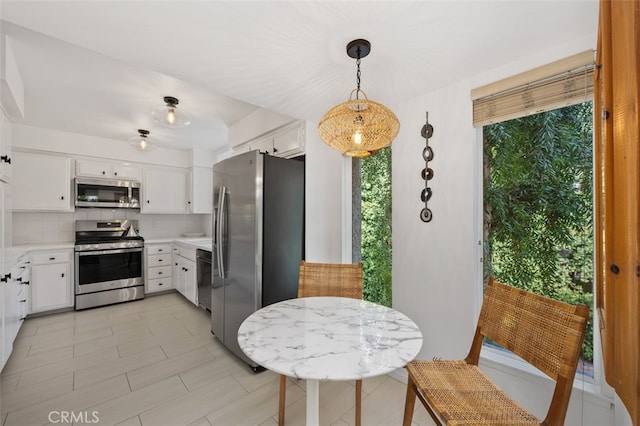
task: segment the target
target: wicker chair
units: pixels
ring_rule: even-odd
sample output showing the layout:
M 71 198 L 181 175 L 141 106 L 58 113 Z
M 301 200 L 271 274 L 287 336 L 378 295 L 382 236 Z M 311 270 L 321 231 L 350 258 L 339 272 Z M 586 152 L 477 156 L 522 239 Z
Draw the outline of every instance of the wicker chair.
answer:
M 346 297 L 358 299 L 362 299 L 362 264 L 343 264 L 311 263 L 303 261 L 300 263 L 298 297 L 312 297 L 323 296 Z M 280 380 L 278 426 L 284 425 L 287 376 L 281 375 Z M 361 398 L 362 380 L 356 380 L 356 426 L 361 426 Z
M 589 311 L 585 305 L 574 306 L 515 288 L 491 280 L 486 288 L 483 304 L 471 348 L 466 360 L 450 361 L 413 361 L 407 365 L 408 381 L 403 426 L 411 425 L 416 395 L 437 424 L 456 425 L 563 425 L 584 337 Z M 546 417 L 542 422 L 510 398 L 478 369 L 479 354 L 485 337 L 513 352 L 543 372 L 556 382 L 554 391 Z

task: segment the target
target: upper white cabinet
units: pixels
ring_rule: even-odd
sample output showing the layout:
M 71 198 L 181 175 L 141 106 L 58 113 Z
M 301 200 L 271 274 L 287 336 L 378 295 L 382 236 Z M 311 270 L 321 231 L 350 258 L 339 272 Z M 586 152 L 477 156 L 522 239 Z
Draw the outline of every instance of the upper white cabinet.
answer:
M 305 131 L 305 126 L 300 124 L 292 128 L 288 128 L 274 134 L 273 141 L 273 146 L 274 154 L 281 157 L 290 158 L 304 153 L 306 136 Z
M 212 180 L 213 179 L 211 167 L 192 167 L 192 177 L 191 196 L 192 200 L 191 209 L 191 213 L 198 214 L 212 214 L 213 195 Z
M 71 194 L 71 161 L 68 157 L 22 152 L 14 152 L 12 159 L 12 179 L 13 211 L 72 211 Z
M 140 166 L 123 163 L 113 163 L 104 161 L 88 160 L 76 160 L 76 176 L 97 177 L 113 178 L 135 180 L 139 181 L 142 177 L 142 169 Z
M 291 158 L 303 154 L 305 150 L 306 132 L 304 122 L 296 122 L 295 124 L 286 126 L 280 129 L 274 131 L 234 148 L 234 153 L 237 154 L 251 150 L 255 150 L 275 156 L 286 158 Z
M 190 212 L 191 199 L 187 195 L 189 172 L 187 169 L 150 167 L 144 170 L 144 175 L 142 193 L 142 202 L 141 213 L 172 214 L 180 214 Z
M 12 166 L 11 165 L 12 160 L 11 149 L 11 124 L 0 107 L 0 181 L 10 182 Z

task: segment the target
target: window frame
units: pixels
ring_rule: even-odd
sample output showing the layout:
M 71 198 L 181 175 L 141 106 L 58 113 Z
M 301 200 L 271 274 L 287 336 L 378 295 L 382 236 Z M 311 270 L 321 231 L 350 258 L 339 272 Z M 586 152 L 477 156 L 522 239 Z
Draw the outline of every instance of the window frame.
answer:
M 484 258 L 484 232 L 484 179 L 483 175 L 484 161 L 483 136 L 483 126 L 478 126 L 475 133 L 476 138 L 474 146 L 476 164 L 474 168 L 476 185 L 475 213 L 476 223 L 475 230 L 477 243 L 476 248 L 476 256 L 475 317 L 479 317 L 484 295 Z M 600 334 L 594 330 L 594 358 L 593 363 L 594 373 L 593 378 L 580 374 L 576 374 L 573 386 L 582 391 L 604 399 L 609 402 L 613 402 L 614 391 L 605 381 L 604 376 L 602 350 Z M 512 374 L 526 374 L 538 377 L 547 377 L 544 374 L 517 356 L 506 351 L 483 345 L 480 357 L 480 364 L 487 364 L 499 370 Z M 594 328 L 599 322 L 598 314 L 596 307 L 595 291 L 598 277 L 594 275 L 594 295 L 591 308 L 594 316 L 593 324 Z M 593 179 L 595 179 L 595 163 L 593 166 Z M 592 208 L 595 221 L 595 202 Z M 593 95 L 590 100 L 593 102 Z

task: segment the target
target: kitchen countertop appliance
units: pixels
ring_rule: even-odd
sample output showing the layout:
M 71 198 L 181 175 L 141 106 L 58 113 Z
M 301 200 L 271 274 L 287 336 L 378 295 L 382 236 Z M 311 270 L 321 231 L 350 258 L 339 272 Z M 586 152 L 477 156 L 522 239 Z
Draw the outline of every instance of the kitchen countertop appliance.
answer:
M 144 239 L 138 233 L 138 220 L 77 220 L 75 224 L 75 309 L 78 310 L 117 303 L 140 299 L 144 298 L 144 274 L 143 255 Z
M 212 216 L 213 244 L 212 291 L 212 332 L 231 351 L 255 369 L 258 365 L 246 356 L 239 347 L 237 333 L 241 323 L 251 314 L 262 307 L 297 296 L 299 265 L 304 256 L 304 162 L 261 154 L 256 150 L 234 156 L 213 165 L 214 212 Z

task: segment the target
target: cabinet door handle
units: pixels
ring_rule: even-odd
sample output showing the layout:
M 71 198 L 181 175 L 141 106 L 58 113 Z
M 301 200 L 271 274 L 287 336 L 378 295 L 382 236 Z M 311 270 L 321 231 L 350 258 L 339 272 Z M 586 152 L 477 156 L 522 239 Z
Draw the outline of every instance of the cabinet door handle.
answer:
M 0 277 L 0 282 L 8 282 L 9 279 L 11 279 L 11 273 L 7 274 L 5 274 L 4 277 Z
M 160 271 L 159 270 L 158 275 L 162 275 L 163 273 L 164 272 Z
M 8 155 L 2 155 L 4 156 L 0 156 L 0 160 L 5 162 L 9 164 L 11 164 L 11 158 L 8 157 Z
M 114 172 L 114 176 L 117 176 L 119 174 L 116 172 Z
M 106 173 L 106 171 L 103 170 L 102 173 L 104 176 Z
M 61 200 L 64 200 L 64 196 L 61 196 Z
M 18 301 L 21 303 L 25 303 L 26 301 L 26 299 L 23 299 Z
M 62 272 L 61 277 L 64 278 L 65 276 L 64 272 L 63 274 Z
M 148 205 L 150 202 L 148 199 L 147 201 Z

